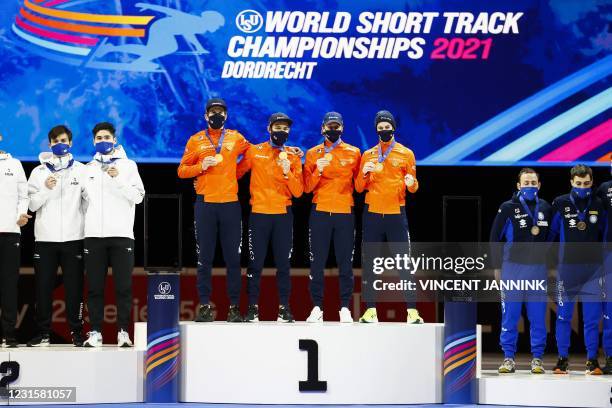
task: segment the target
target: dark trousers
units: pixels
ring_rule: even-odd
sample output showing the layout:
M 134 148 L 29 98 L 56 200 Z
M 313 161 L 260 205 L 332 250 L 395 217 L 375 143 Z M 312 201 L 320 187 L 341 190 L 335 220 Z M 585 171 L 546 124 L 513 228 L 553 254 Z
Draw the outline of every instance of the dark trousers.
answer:
M 118 329 L 127 331 L 129 327 L 132 302 L 132 273 L 134 265 L 134 239 L 119 237 L 109 237 L 107 238 L 85 238 L 84 243 L 85 265 L 88 281 L 88 308 L 91 330 L 101 332 L 104 312 L 104 290 L 108 267 L 112 268 L 115 290 L 117 310 L 117 323 Z
M 241 281 L 240 252 L 242 230 L 241 211 L 239 202 L 219 203 L 205 203 L 202 196 L 197 196 L 194 210 L 195 214 L 196 250 L 198 255 L 197 278 L 197 288 L 201 305 L 209 304 L 212 286 L 211 277 L 217 239 L 219 234 L 224 259 L 227 269 L 227 291 L 232 305 L 237 305 L 240 299 Z
M 65 291 L 66 313 L 68 322 L 71 332 L 81 332 L 82 328 L 84 263 L 83 262 L 83 240 L 64 242 L 35 242 L 34 266 L 36 281 L 36 317 L 39 333 L 45 335 L 50 334 L 51 326 L 53 296 L 56 280 L 58 267 L 61 267 Z
M 391 242 L 392 243 L 402 243 L 406 242 L 408 245 L 408 253 L 410 253 L 410 237 L 408 227 L 408 223 L 404 207 L 400 207 L 400 214 L 381 214 L 369 212 L 369 207 L 366 206 L 363 213 L 363 237 L 362 241 L 364 244 L 371 243 Z M 372 284 L 373 280 L 373 271 L 364 269 L 363 274 L 362 290 L 368 308 L 375 306 L 375 302 L 370 300 L 374 299 Z M 416 308 L 415 296 L 412 291 L 405 291 L 405 297 L 408 308 Z M 401 276 L 402 279 L 410 279 L 410 276 Z
M 332 238 L 334 243 L 334 251 L 339 273 L 340 298 L 342 307 L 349 307 L 350 301 L 354 287 L 354 280 L 352 266 L 354 243 L 354 214 L 337 214 L 318 211 L 313 207 L 310 214 L 309 227 L 310 259 L 311 263 L 310 270 L 310 287 L 311 297 L 314 305 L 322 307 L 323 303 L 324 281 L 324 270 L 327 259 Z
M 0 302 L 1 322 L 3 334 L 5 338 L 15 337 L 15 328 L 17 321 L 18 297 L 17 299 L 20 258 L 20 234 L 16 233 L 0 233 Z
M 247 272 L 247 289 L 249 305 L 258 304 L 259 296 L 261 275 L 270 241 L 272 245 L 274 260 L 277 270 L 276 276 L 280 305 L 288 305 L 291 285 L 290 278 L 290 261 L 292 250 L 293 216 L 291 208 L 287 208 L 287 214 L 266 214 L 252 213 L 249 220 L 249 264 Z

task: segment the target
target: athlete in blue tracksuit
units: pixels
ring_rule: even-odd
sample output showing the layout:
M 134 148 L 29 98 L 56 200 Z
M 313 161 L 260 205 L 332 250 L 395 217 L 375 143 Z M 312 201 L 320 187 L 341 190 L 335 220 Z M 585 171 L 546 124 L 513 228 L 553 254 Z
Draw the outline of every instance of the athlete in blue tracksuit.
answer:
M 533 169 L 525 168 L 520 171 L 517 185 L 518 191 L 512 198 L 501 205 L 493 224 L 490 235 L 490 242 L 505 242 L 501 275 L 501 280 L 546 280 L 547 272 L 544 255 L 548 245 L 546 241 L 552 210 L 550 204 L 537 196 L 540 185 L 539 176 Z M 502 295 L 502 326 L 500 336 L 500 344 L 504 353 L 504 361 L 499 368 L 499 373 L 513 373 L 515 369 L 514 359 L 518 334 L 517 325 L 521 315 L 523 302 L 525 304 L 530 327 L 531 350 L 533 355 L 531 373 L 540 374 L 545 372 L 542 362 L 546 341 L 545 313 L 546 309 L 546 292 L 505 291 Z
M 593 243 L 601 242 L 600 238 L 606 224 L 605 209 L 601 200 L 591 192 L 593 182 L 592 171 L 588 166 L 576 165 L 571 169 L 571 192 L 556 198 L 553 203 L 553 219 L 550 231 L 550 240 L 559 239 L 559 264 L 557 270 L 557 302 L 558 310 L 556 324 L 556 339 L 559 357 L 554 372 L 560 374 L 567 373 L 569 365 L 568 357 L 570 342 L 572 316 L 576 297 L 580 296 L 582 302 L 584 327 L 585 344 L 587 351 L 586 374 L 603 374 L 597 359 L 599 344 L 599 325 L 603 315 L 602 291 L 601 280 L 602 276 L 601 265 L 601 246 Z
M 606 363 L 603 369 L 604 374 L 612 374 L 612 353 L 607 352 L 612 349 L 609 345 L 612 344 L 612 302 L 609 300 L 612 295 L 612 230 L 611 226 L 612 222 L 612 180 L 611 180 L 600 185 L 597 191 L 597 195 L 602 202 L 606 210 L 606 224 L 604 234 L 604 285 L 605 291 L 604 306 L 603 345 L 606 352 Z

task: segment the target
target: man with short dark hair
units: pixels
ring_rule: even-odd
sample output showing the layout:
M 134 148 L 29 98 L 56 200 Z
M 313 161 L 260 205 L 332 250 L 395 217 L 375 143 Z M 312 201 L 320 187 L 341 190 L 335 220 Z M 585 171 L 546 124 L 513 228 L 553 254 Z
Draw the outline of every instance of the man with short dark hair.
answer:
M 592 169 L 579 163 L 570 170 L 571 192 L 556 198 L 553 202 L 553 219 L 550 231 L 550 241 L 559 238 L 560 244 L 557 287 L 558 291 L 557 301 L 558 311 L 556 323 L 556 340 L 559 357 L 553 373 L 562 374 L 569 372 L 569 352 L 572 314 L 577 296 L 581 299 L 584 325 L 584 340 L 587 351 L 586 374 L 603 374 L 598 362 L 599 336 L 599 325 L 603 315 L 601 272 L 601 247 L 593 244 L 601 241 L 601 236 L 605 228 L 605 207 L 599 198 L 592 193 L 593 179 Z M 606 350 L 606 355 L 611 355 L 612 350 Z
M 32 212 L 36 212 L 34 264 L 36 280 L 36 317 L 38 334 L 27 343 L 31 347 L 44 347 L 50 345 L 50 340 L 53 294 L 58 267 L 61 267 L 65 290 L 66 312 L 73 344 L 78 347 L 83 345 L 83 267 L 84 201 L 86 197 L 83 178 L 85 166 L 73 158 L 70 152 L 73 143 L 72 133 L 68 127 L 60 125 L 51 129 L 47 135 L 51 152 L 44 152 L 39 155 L 40 165 L 33 170 L 28 181 L 30 200 L 29 208 Z
M 513 194 L 512 199 L 502 203 L 494 220 L 490 234 L 490 243 L 505 242 L 503 250 L 503 262 L 501 268 L 501 281 L 536 280 L 547 280 L 547 271 L 544 257 L 549 225 L 551 219 L 552 209 L 549 203 L 539 197 L 541 185 L 539 176 L 532 168 L 524 168 L 518 173 L 517 191 Z M 533 356 L 531 363 L 531 373 L 542 375 L 545 371 L 542 360 L 546 344 L 546 328 L 545 321 L 547 293 L 516 291 L 502 291 L 501 307 L 502 311 L 502 320 L 500 336 L 500 344 L 504 353 L 504 360 L 498 371 L 502 373 L 514 373 L 516 346 L 518 335 L 517 327 L 524 302 L 530 326 L 531 351 Z
M 84 230 L 85 239 L 84 244 L 85 264 L 88 280 L 88 307 L 91 329 L 83 346 L 90 347 L 101 347 L 103 340 L 101 335 L 104 312 L 104 288 L 108 267 L 112 267 L 117 307 L 117 347 L 131 347 L 132 343 L 128 335 L 132 303 L 132 272 L 134 264 L 134 235 L 133 231 L 135 211 L 135 206 L 143 201 L 145 191 L 135 162 L 127 158 L 124 148 L 118 144 L 114 126 L 107 122 L 97 123 L 93 130 L 93 141 L 96 151 L 93 160 L 87 164 L 85 174 L 87 205 Z

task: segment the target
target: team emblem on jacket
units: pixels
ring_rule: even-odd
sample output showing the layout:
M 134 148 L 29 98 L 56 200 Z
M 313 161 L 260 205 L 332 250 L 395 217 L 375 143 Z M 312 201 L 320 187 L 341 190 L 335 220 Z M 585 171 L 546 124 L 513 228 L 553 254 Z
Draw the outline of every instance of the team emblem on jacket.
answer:
M 225 144 L 225 148 L 229 151 L 233 150 L 234 146 L 234 142 L 229 143 Z
M 589 221 L 593 224 L 595 224 L 597 221 L 598 220 L 597 215 L 594 215 L 594 214 L 589 217 Z
M 391 159 L 391 162 L 393 167 L 397 167 L 401 164 L 401 160 L 397 159 Z
M 544 220 L 544 216 L 543 212 L 539 212 L 538 215 L 538 219 L 541 220 L 539 221 Z

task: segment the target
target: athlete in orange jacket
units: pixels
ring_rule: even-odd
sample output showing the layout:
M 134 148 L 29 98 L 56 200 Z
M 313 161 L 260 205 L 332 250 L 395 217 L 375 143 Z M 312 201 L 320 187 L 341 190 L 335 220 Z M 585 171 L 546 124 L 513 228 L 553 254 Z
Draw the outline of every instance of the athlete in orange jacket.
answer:
M 354 224 L 353 203 L 354 180 L 359 170 L 360 154 L 359 149 L 344 142 L 341 138 L 343 130 L 343 118 L 338 112 L 329 112 L 324 116 L 321 132 L 324 136 L 324 142 L 310 149 L 307 153 L 304 168 L 305 192 L 314 192 L 313 205 L 309 221 L 309 238 L 311 267 L 310 274 L 310 291 L 314 306 L 306 322 L 323 322 L 323 296 L 324 270 L 328 255 L 331 241 L 333 236 L 336 261 L 339 269 L 341 308 L 339 313 L 341 322 L 353 322 L 349 306 L 354 287 L 352 264 L 354 244 Z
M 249 142 L 238 132 L 224 127 L 227 116 L 227 107 L 223 99 L 213 98 L 207 102 L 205 115 L 209 128 L 190 137 L 178 169 L 178 177 L 183 178 L 196 178 L 195 226 L 198 255 L 198 271 L 197 282 L 200 304 L 195 321 L 206 322 L 214 320 L 210 302 L 212 264 L 215 252 L 217 234 L 219 234 L 227 270 L 227 287 L 230 300 L 230 307 L 227 320 L 231 322 L 239 322 L 243 320 L 238 307 L 241 287 L 240 251 L 241 241 L 241 210 L 237 195 L 238 190 L 237 177 L 237 158 L 248 150 Z
M 356 191 L 361 192 L 367 190 L 365 201 L 366 205 L 363 217 L 363 242 L 405 242 L 410 246 L 410 239 L 405 208 L 406 187 L 412 194 L 418 190 L 418 182 L 416 178 L 416 164 L 413 152 L 395 140 L 396 123 L 392 113 L 383 110 L 377 113 L 375 119 L 375 126 L 379 139 L 378 145 L 366 151 L 361 158 L 360 170 L 355 180 Z M 377 317 L 372 289 L 372 271 L 364 269 L 362 286 L 366 303 L 368 308 L 359 321 L 363 322 L 377 322 Z M 408 310 L 407 323 L 423 323 L 411 296 L 407 296 Z
M 288 116 L 282 113 L 271 114 L 268 127 L 270 134 L 270 140 L 250 147 L 239 164 L 237 173 L 239 178 L 251 169 L 250 189 L 252 210 L 249 222 L 249 264 L 247 272 L 248 283 L 247 288 L 249 307 L 245 320 L 250 322 L 259 321 L 258 305 L 261 274 L 269 243 L 272 242 L 274 258 L 277 269 L 277 282 L 280 302 L 277 321 L 282 322 L 294 322 L 289 305 L 290 285 L 290 261 L 293 237 L 293 215 L 291 209 L 291 197 L 300 197 L 303 192 L 302 167 L 300 158 L 285 146 L 292 122 Z

